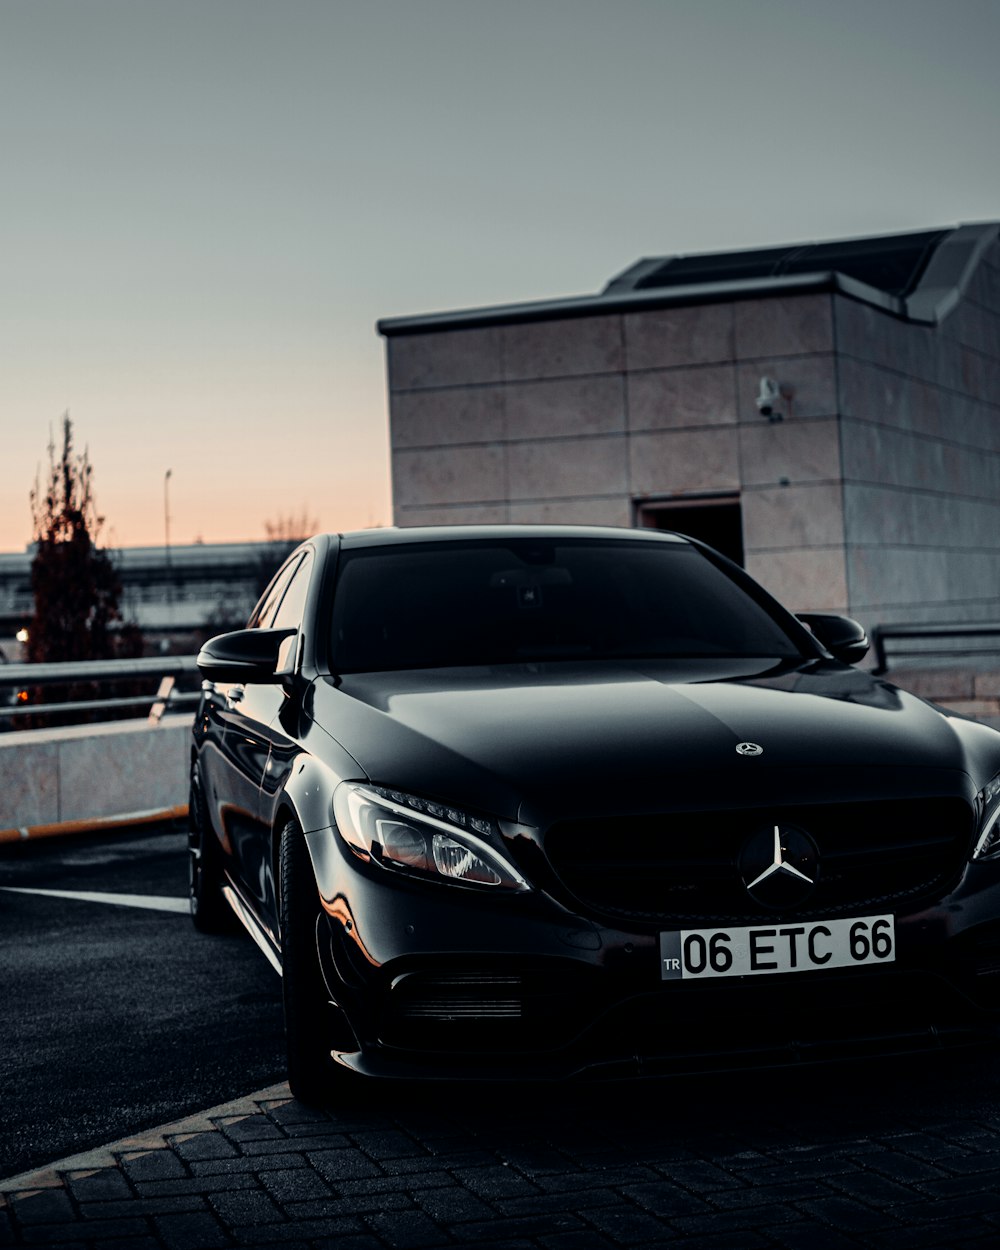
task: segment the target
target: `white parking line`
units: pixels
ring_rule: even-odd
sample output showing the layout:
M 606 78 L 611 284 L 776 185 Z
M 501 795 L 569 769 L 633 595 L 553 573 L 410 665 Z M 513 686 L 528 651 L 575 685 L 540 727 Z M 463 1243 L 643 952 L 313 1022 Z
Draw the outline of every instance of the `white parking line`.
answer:
M 39 895 L 59 898 L 124 906 L 159 911 L 188 914 L 190 909 L 189 900 L 163 896 L 145 896 L 141 895 L 31 888 L 0 887 L 5 892 Z

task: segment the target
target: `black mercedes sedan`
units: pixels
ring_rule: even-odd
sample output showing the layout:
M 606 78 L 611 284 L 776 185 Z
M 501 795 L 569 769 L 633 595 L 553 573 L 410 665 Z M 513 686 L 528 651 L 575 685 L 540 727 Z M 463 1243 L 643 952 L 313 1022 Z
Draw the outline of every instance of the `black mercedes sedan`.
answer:
M 193 923 L 207 933 L 238 917 L 282 976 L 290 1086 L 304 1101 L 335 1098 L 373 1077 L 491 1080 L 650 1076 L 893 1053 L 993 1036 L 1000 992 L 1000 733 L 938 709 L 853 666 L 868 649 L 863 627 L 840 615 L 791 616 L 739 568 L 700 543 L 670 533 L 595 528 L 495 526 L 378 530 L 310 538 L 282 566 L 243 630 L 212 639 L 198 656 L 204 683 L 191 754 L 190 882 Z

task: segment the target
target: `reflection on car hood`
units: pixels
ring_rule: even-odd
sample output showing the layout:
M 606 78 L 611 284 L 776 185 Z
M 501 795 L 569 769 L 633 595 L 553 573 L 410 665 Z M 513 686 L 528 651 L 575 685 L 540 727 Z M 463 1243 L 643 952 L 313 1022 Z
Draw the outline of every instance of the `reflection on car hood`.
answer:
M 792 799 L 799 789 L 803 801 L 840 797 L 843 790 L 880 792 L 892 771 L 905 768 L 907 792 L 953 789 L 960 783 L 945 773 L 966 768 L 961 738 L 948 718 L 924 702 L 858 670 L 827 662 L 794 667 L 759 659 L 561 663 L 356 674 L 318 682 L 312 710 L 315 720 L 347 748 L 374 781 L 531 823 L 552 813 L 655 810 L 667 806 L 730 805 Z M 739 755 L 737 745 L 748 741 L 763 748 L 759 755 Z

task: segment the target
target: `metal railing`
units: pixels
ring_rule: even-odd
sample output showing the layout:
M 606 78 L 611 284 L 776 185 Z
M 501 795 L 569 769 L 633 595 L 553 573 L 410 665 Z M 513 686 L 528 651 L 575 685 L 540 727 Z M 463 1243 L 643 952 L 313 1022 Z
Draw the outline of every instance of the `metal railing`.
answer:
M 177 677 L 198 672 L 196 656 L 154 657 L 131 659 L 0 665 L 0 727 L 21 717 L 35 717 L 148 707 L 150 720 L 155 723 L 168 711 L 193 707 L 201 697 L 197 691 L 182 692 L 175 689 Z M 118 696 L 85 697 L 54 703 L 32 703 L 20 694 L 42 686 L 70 686 L 135 680 L 160 678 L 156 691 Z
M 871 636 L 876 664 L 872 672 L 877 675 L 884 674 L 888 668 L 887 643 L 900 641 L 921 644 L 914 646 L 893 647 L 893 658 L 920 659 L 960 659 L 966 656 L 1000 654 L 1000 624 L 986 622 L 978 623 L 948 623 L 896 625 L 891 624 L 877 626 L 872 629 Z M 939 645 L 948 641 L 951 645 Z

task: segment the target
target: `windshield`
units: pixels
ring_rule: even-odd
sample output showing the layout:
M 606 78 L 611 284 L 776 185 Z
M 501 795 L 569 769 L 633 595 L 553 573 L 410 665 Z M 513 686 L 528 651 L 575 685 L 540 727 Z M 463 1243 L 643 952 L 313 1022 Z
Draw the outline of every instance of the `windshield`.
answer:
M 331 620 L 331 670 L 342 673 L 448 666 L 489 665 L 568 659 L 717 656 L 801 657 L 801 652 L 767 611 L 695 547 L 678 543 L 580 539 L 517 539 L 419 543 L 342 552 Z

